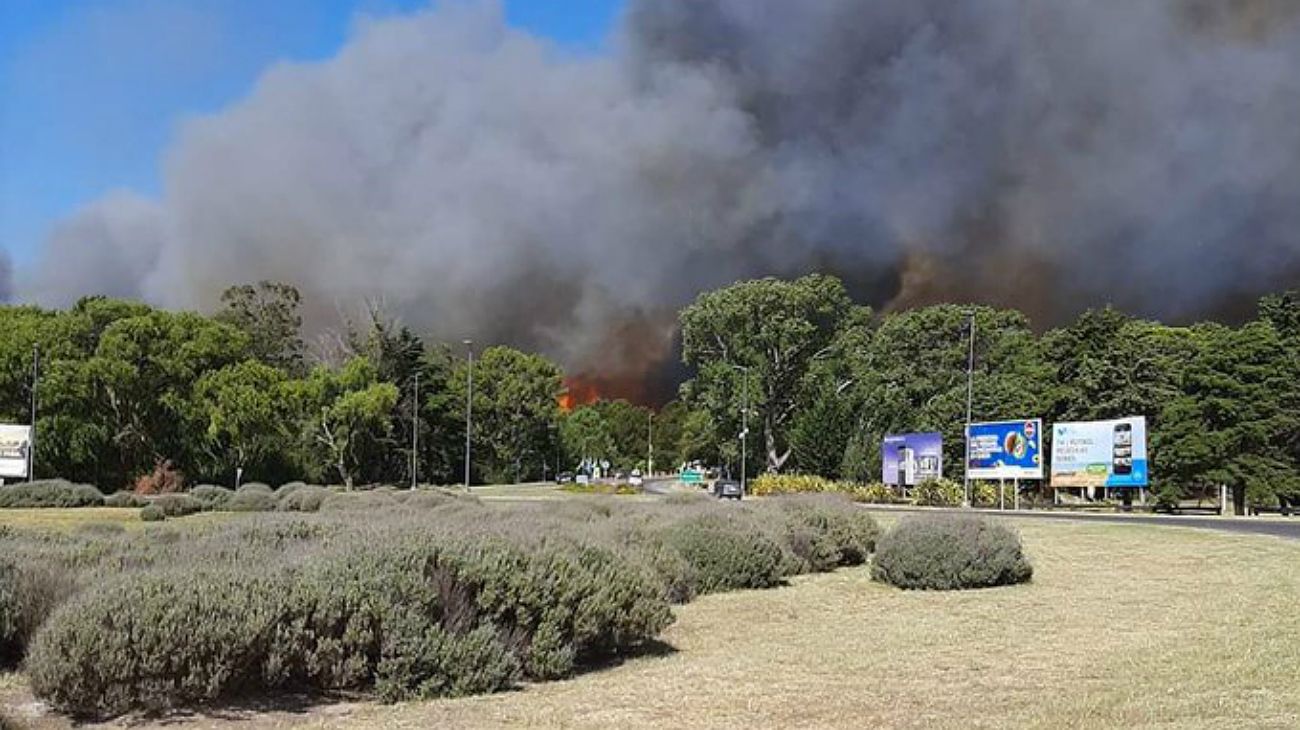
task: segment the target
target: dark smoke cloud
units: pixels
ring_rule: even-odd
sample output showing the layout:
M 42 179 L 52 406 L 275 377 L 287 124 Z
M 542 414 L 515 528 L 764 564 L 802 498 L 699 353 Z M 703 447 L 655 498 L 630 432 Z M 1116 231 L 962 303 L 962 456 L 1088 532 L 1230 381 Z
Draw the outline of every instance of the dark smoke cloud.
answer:
M 1244 296 L 1293 282 L 1300 258 L 1300 126 L 1300 87 L 1292 73 L 1300 58 L 1296 3 L 1269 0 L 1128 2 L 1099 0 L 965 2 L 930 0 L 895 3 L 836 0 L 799 4 L 742 0 L 646 0 L 633 9 L 634 46 L 645 65 L 682 64 L 721 79 L 755 121 L 784 203 L 770 242 L 803 251 L 840 252 L 855 272 L 854 257 L 896 260 L 900 278 L 895 306 L 967 297 L 1025 308 L 1047 325 L 1084 307 L 1110 301 L 1146 314 L 1179 318 L 1218 313 Z M 874 300 L 887 303 L 892 292 L 879 291 Z
M 1229 312 L 1262 291 L 1291 284 L 1300 270 L 1300 83 L 1300 34 L 1296 4 L 1279 0 L 1027 0 L 868 2 L 861 0 L 633 0 L 613 53 L 575 58 L 503 25 L 497 7 L 458 5 L 364 25 L 334 60 L 272 68 L 249 97 L 221 114 L 189 124 L 168 155 L 161 201 L 114 196 L 81 212 L 55 232 L 23 298 L 58 304 L 93 291 L 138 295 L 168 306 L 207 307 L 229 283 L 269 278 L 295 282 L 320 309 L 311 318 L 319 325 L 362 298 L 379 297 L 413 326 L 432 335 L 534 346 L 616 383 L 652 383 L 645 370 L 668 355 L 675 311 L 701 290 L 753 275 L 833 270 L 873 305 L 898 307 L 961 298 L 1018 306 L 1051 325 L 1087 306 L 1108 303 L 1174 319 Z

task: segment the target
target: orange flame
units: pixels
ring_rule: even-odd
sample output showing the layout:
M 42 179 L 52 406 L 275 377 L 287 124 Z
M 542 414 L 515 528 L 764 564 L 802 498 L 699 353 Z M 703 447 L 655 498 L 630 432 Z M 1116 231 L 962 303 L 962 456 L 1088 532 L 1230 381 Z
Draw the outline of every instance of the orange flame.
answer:
M 593 382 L 580 377 L 571 377 L 565 379 L 565 391 L 558 397 L 558 404 L 561 411 L 568 413 L 578 407 L 590 404 L 600 400 L 601 396 L 597 385 Z

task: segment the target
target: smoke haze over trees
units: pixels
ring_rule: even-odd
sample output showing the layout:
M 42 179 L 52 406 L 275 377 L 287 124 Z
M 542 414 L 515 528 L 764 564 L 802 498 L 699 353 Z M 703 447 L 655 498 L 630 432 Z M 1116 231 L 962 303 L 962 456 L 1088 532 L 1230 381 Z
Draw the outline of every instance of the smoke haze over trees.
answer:
M 1175 320 L 1248 317 L 1259 294 L 1287 287 L 1300 271 L 1300 131 L 1300 14 L 1293 3 L 1264 0 L 913 1 L 633 0 L 607 53 L 576 56 L 506 26 L 493 3 L 453 3 L 409 16 L 363 22 L 335 59 L 272 67 L 246 100 L 184 126 L 164 162 L 164 188 L 157 200 L 117 192 L 85 207 L 56 228 L 10 298 L 64 307 L 87 293 L 139 297 L 160 306 L 212 310 L 227 283 L 263 279 L 289 281 L 303 290 L 308 328 L 335 325 L 340 310 L 377 296 L 416 331 L 453 341 L 465 336 L 545 352 L 574 372 L 599 372 L 621 391 L 639 396 L 651 370 L 670 360 L 677 311 L 702 291 L 745 278 L 822 271 L 841 276 L 856 300 L 884 311 L 959 299 L 1020 309 L 1040 328 L 1067 321 L 1084 308 L 1111 303 L 1135 314 Z

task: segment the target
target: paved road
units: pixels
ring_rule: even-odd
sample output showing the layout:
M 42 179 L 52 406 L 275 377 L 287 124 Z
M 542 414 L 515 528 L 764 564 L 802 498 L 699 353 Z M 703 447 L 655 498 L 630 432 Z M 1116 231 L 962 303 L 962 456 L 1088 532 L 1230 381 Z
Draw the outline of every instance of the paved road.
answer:
M 1185 527 L 1243 534 L 1258 534 L 1300 540 L 1300 518 L 1228 518 L 1213 516 L 1166 516 L 1053 512 L 1037 511 L 1002 512 L 994 510 L 972 510 L 979 514 L 997 517 L 1056 520 L 1093 521 L 1120 524 L 1139 524 L 1172 527 Z M 932 508 L 916 508 L 870 505 L 866 509 L 883 513 L 932 512 L 963 513 L 969 510 Z

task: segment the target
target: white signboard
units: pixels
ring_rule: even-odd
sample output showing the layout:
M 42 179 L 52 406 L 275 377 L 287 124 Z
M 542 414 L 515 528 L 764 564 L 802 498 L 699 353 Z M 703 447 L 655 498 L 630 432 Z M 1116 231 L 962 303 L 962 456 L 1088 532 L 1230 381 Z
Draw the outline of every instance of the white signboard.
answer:
M 28 471 L 30 450 L 31 446 L 31 426 L 0 424 L 0 478 L 26 478 Z
M 1149 484 L 1146 424 L 1145 417 L 1132 417 L 1118 420 L 1055 424 L 1053 429 L 1052 460 L 1052 486 L 1073 488 L 1084 487 L 1143 487 Z

